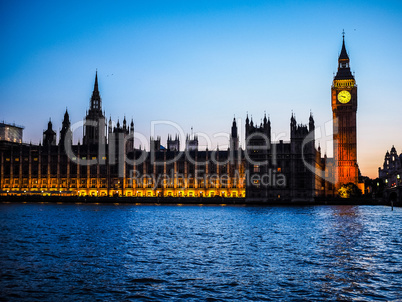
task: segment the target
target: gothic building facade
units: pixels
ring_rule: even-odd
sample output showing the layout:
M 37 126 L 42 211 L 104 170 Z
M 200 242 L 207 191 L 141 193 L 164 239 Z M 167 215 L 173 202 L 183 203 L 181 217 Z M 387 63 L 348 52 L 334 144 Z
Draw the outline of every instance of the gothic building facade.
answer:
M 391 201 L 398 202 L 402 202 L 402 153 L 398 155 L 396 148 L 392 146 L 391 150 L 386 152 L 384 159 L 383 167 L 378 168 L 379 179 L 383 180 L 384 188 L 384 198 Z
M 151 138 L 149 151 L 134 148 L 134 122 L 128 124 L 125 117 L 122 124 L 118 121 L 114 128 L 110 118 L 107 125 L 98 86 L 98 77 L 96 73 L 90 106 L 84 121 L 83 143 L 73 144 L 69 115 L 66 109 L 58 141 L 51 120 L 43 134 L 43 143 L 38 145 L 8 142 L 1 142 L 1 195 L 18 194 L 115 196 L 206 197 L 245 197 L 251 201 L 290 200 L 311 200 L 320 193 L 317 187 L 317 179 L 313 171 L 308 170 L 305 166 L 305 160 L 314 166 L 320 159 L 314 146 L 314 139 L 304 146 L 303 140 L 314 128 L 314 119 L 310 116 L 309 125 L 298 125 L 293 114 L 290 121 L 291 139 L 288 143 L 271 141 L 271 122 L 265 117 L 262 125 L 257 126 L 247 118 L 245 127 L 246 133 L 246 142 L 244 150 L 239 147 L 239 135 L 236 120 L 233 119 L 230 135 L 229 146 L 226 150 L 199 150 L 197 134 L 186 135 L 184 151 L 180 149 L 180 137 L 168 135 L 167 148 L 162 146 L 160 137 Z
M 274 141 L 271 137 L 271 123 L 265 114 L 259 126 L 247 117 L 245 126 L 244 148 L 240 148 L 240 140 L 237 122 L 233 119 L 229 139 L 229 147 L 224 150 L 200 150 L 197 135 L 193 133 L 184 137 L 169 134 L 164 148 L 160 137 L 150 137 L 149 151 L 134 147 L 134 122 L 128 123 L 125 117 L 114 126 L 110 118 L 107 124 L 99 90 L 97 71 L 89 108 L 84 119 L 82 144 L 73 144 L 70 118 L 66 109 L 58 141 L 51 120 L 43 134 L 42 144 L 37 145 L 0 140 L 0 195 L 25 194 L 80 196 L 85 195 L 95 196 L 160 197 L 242 197 L 249 201 L 310 201 L 317 197 L 327 195 L 334 175 L 338 183 L 357 182 L 356 135 L 357 88 L 349 66 L 344 40 L 338 62 L 338 72 L 334 79 L 332 87 L 332 107 L 334 118 L 334 160 L 322 158 L 320 148 L 316 149 L 314 135 L 315 123 L 311 113 L 307 124 L 298 124 L 293 112 L 290 119 L 290 141 Z
M 314 130 L 315 128 L 313 116 L 309 115 L 309 125 L 297 124 L 296 117 L 292 114 L 290 121 L 290 141 L 285 143 L 282 139 L 278 142 L 273 142 L 271 138 L 271 124 L 269 119 L 264 115 L 263 121 L 260 125 L 256 125 L 246 117 L 246 148 L 245 152 L 246 180 L 246 196 L 248 200 L 273 200 L 277 201 L 284 200 L 314 200 L 314 198 L 323 194 L 323 180 L 316 174 L 316 170 L 323 169 L 323 165 L 320 150 L 316 150 L 315 145 Z

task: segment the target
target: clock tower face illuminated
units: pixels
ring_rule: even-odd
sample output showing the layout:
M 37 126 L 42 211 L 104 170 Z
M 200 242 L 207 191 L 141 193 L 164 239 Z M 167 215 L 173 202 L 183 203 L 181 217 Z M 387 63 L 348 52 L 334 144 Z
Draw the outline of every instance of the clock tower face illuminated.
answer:
M 344 104 L 348 103 L 351 99 L 351 95 L 347 90 L 343 90 L 338 93 L 338 97 L 337 97 L 339 102 Z
M 339 189 L 344 184 L 352 183 L 357 184 L 358 180 L 357 149 L 357 126 L 356 122 L 357 104 L 357 86 L 353 75 L 350 70 L 349 57 L 346 51 L 344 37 L 343 40 L 342 49 L 338 59 L 338 70 L 331 87 L 332 97 L 333 125 L 334 171 L 334 177 L 335 189 Z

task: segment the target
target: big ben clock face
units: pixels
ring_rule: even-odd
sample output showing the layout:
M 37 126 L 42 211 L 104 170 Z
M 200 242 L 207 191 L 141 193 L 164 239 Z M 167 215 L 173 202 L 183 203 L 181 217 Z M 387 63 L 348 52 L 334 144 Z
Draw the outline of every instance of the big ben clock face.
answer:
M 337 97 L 339 102 L 345 104 L 349 102 L 351 98 L 351 94 L 348 91 L 344 90 L 339 92 Z

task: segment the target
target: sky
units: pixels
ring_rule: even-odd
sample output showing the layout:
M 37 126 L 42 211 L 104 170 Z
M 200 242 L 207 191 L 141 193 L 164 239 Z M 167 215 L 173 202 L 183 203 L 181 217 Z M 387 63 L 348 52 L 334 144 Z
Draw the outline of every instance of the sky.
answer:
M 55 1 L 0 1 L 1 46 L 0 51 L 0 121 L 24 125 L 24 142 L 39 143 L 50 118 L 56 131 L 60 130 L 64 112 L 68 109 L 72 124 L 82 121 L 88 108 L 97 69 L 103 110 L 114 122 L 133 119 L 139 138 L 136 142 L 137 147 L 152 134 L 161 136 L 163 146 L 169 133 L 199 133 L 201 145 L 212 149 L 228 147 L 226 137 L 235 116 L 244 141 L 244 122 L 247 113 L 258 124 L 266 113 L 270 117 L 273 139 L 289 140 L 290 118 L 293 111 L 298 123 L 307 124 L 311 111 L 315 119 L 317 142 L 328 155 L 332 157 L 332 134 L 331 86 L 341 48 L 343 29 L 351 66 L 358 86 L 358 162 L 362 174 L 374 178 L 378 176 L 378 167 L 382 166 L 385 154 L 394 144 L 398 153 L 402 152 L 401 84 L 402 76 L 402 1 L 149 1 L 67 1 L 59 3 Z M 79 127 L 74 133 L 75 142 L 83 137 Z

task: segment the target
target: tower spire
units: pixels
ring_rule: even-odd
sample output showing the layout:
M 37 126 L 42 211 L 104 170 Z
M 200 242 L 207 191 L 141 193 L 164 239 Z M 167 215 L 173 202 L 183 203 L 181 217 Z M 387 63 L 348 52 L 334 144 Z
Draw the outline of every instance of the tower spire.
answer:
M 344 31 L 343 30 L 342 37 L 342 46 L 340 54 L 338 60 L 338 69 L 337 73 L 335 77 L 336 80 L 350 79 L 354 79 L 354 78 L 350 70 L 350 68 L 349 61 L 350 63 L 349 57 L 346 50 L 345 41 L 344 35 L 345 35 Z
M 95 80 L 94 84 L 94 88 L 91 99 L 90 108 L 91 110 L 95 110 L 100 112 L 101 113 L 102 113 L 101 100 L 100 94 L 99 91 L 98 84 L 97 69 L 96 71 Z
M 342 36 L 343 40 L 342 42 L 342 46 L 341 53 L 340 53 L 338 61 L 340 62 L 342 61 L 346 62 L 347 60 L 347 64 L 349 62 L 349 58 L 346 50 L 345 43 L 345 33 L 343 30 Z
M 90 107 L 85 118 L 84 134 L 83 139 L 83 145 L 92 144 L 97 144 L 105 142 L 106 136 L 106 120 L 104 114 L 102 110 L 102 100 L 99 91 L 98 84 L 97 69 L 96 71 L 94 85 L 94 87 L 90 101 Z
M 98 85 L 98 79 L 97 74 L 97 70 L 96 68 L 96 73 L 94 87 L 94 92 L 98 92 L 99 94 Z

